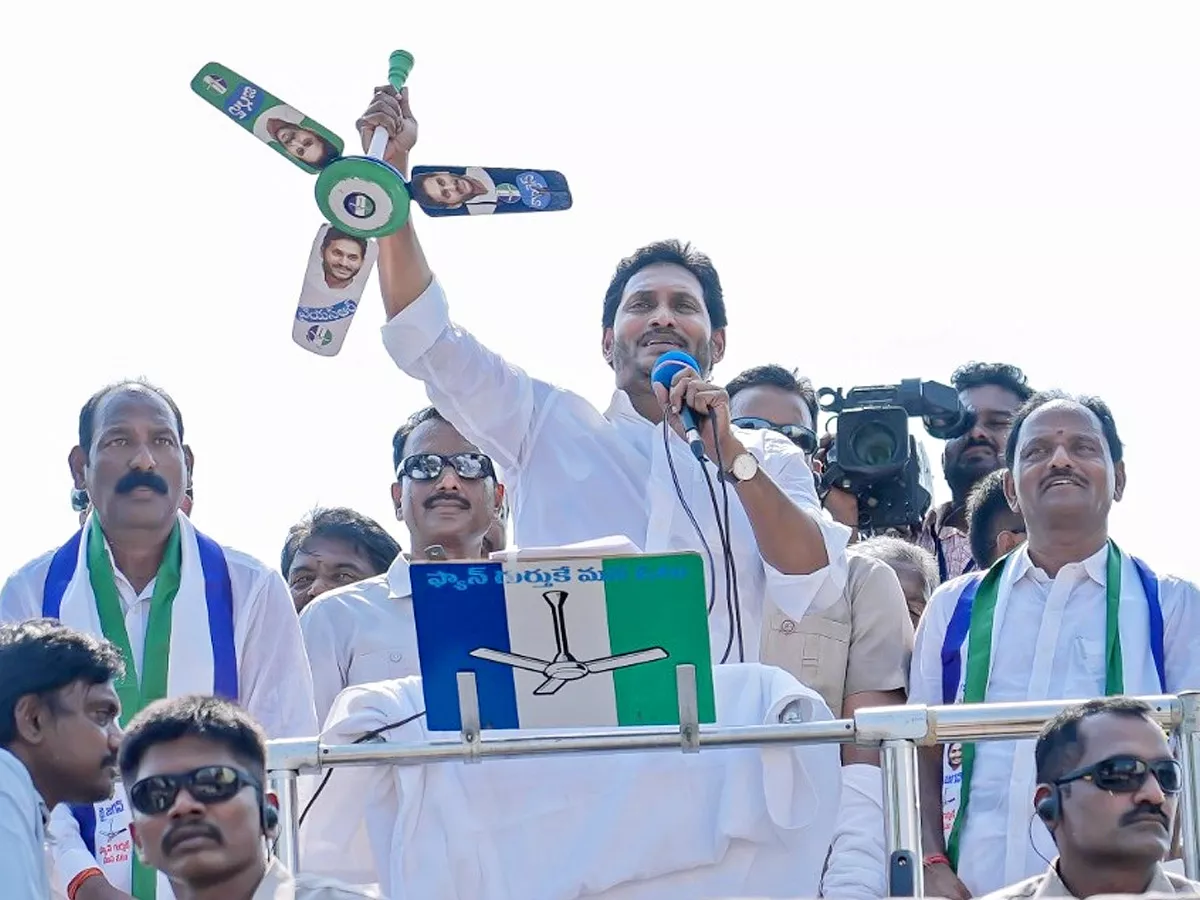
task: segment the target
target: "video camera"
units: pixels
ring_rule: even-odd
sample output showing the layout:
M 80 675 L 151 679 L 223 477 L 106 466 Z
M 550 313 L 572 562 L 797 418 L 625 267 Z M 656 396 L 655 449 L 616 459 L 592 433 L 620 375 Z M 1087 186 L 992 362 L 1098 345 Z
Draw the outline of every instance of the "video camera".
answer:
M 955 389 L 937 382 L 904 379 L 897 385 L 854 387 L 844 396 L 841 389 L 822 388 L 817 392 L 821 409 L 836 415 L 836 431 L 819 484 L 822 495 L 834 486 L 857 496 L 860 532 L 869 535 L 884 529 L 920 525 L 933 499 L 929 489 L 922 482 L 924 456 L 914 436 L 909 434 L 908 417 L 921 417 L 928 435 L 941 440 L 949 440 L 965 434 L 972 426 L 973 416 L 961 403 Z

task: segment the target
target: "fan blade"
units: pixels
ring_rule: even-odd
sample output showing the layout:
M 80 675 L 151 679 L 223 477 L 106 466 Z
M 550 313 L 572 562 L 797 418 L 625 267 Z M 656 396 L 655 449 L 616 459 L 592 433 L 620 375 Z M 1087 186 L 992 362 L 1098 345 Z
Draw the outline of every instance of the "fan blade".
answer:
M 668 658 L 667 652 L 659 647 L 592 660 L 583 663 L 590 672 L 603 672 L 633 666 Z
M 533 695 L 545 696 L 554 694 L 567 683 L 563 680 L 551 677 L 546 679 L 540 686 L 533 691 Z
M 295 314 L 292 337 L 295 343 L 314 354 L 329 357 L 339 354 L 378 255 L 378 247 L 374 241 L 349 236 L 325 223 L 319 228 L 313 243 L 298 305 Z
M 343 154 L 344 143 L 336 134 L 233 71 L 217 63 L 209 63 L 200 70 L 191 82 L 192 91 L 307 173 L 314 174 Z
M 412 169 L 409 191 L 414 201 L 432 217 L 542 212 L 565 210 L 572 206 L 572 198 L 566 178 L 557 171 L 492 167 L 418 166 Z
M 539 673 L 543 673 L 548 665 L 548 661 L 538 660 L 530 657 L 484 648 L 479 648 L 470 652 L 469 655 L 476 658 L 512 667 Z

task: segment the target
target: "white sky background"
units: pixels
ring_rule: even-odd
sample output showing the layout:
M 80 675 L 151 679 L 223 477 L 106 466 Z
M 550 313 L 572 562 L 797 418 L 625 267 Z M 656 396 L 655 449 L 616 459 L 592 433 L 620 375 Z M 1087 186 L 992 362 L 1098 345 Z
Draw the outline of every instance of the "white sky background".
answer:
M 289 334 L 311 242 L 321 221 L 307 177 L 189 91 L 189 80 L 206 61 L 219 61 L 336 131 L 358 152 L 353 123 L 386 75 L 389 51 L 404 47 L 417 58 L 409 83 L 421 133 L 413 163 L 553 167 L 570 178 L 575 208 L 547 215 L 433 220 L 414 210 L 422 240 L 459 321 L 529 371 L 607 405 L 613 380 L 599 353 L 601 296 L 618 258 L 663 236 L 688 238 L 715 258 L 732 318 L 721 381 L 756 363 L 797 365 L 821 386 L 890 383 L 907 376 L 943 380 L 967 358 L 1017 362 L 1037 385 L 1097 393 L 1110 402 L 1127 445 L 1129 488 L 1113 535 L 1157 569 L 1197 577 L 1189 524 L 1197 498 L 1188 451 L 1200 441 L 1194 410 L 1200 220 L 1199 7 L 1186 3 L 715 4 L 643 2 L 497 3 L 213 4 L 20 4 L 3 27 L 5 222 L 5 391 L 0 572 L 64 542 L 75 527 L 66 459 L 85 397 L 108 380 L 142 373 L 175 394 L 197 459 L 195 523 L 208 534 L 275 564 L 288 527 L 315 504 L 352 506 L 377 518 L 407 544 L 390 508 L 390 433 L 425 400 L 422 387 L 394 369 L 379 339 L 382 312 L 374 277 L 340 357 L 321 359 L 293 345 Z M 926 442 L 939 474 L 940 444 Z

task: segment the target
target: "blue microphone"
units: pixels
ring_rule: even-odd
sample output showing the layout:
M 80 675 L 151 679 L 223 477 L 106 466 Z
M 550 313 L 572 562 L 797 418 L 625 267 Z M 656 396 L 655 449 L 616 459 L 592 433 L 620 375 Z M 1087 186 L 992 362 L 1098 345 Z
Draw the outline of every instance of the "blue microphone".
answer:
M 663 385 L 669 392 L 674 378 L 679 371 L 690 368 L 699 374 L 699 365 L 692 356 L 682 350 L 672 350 L 661 355 L 656 361 L 652 369 L 651 382 Z M 681 419 L 684 426 L 686 438 L 694 454 L 702 463 L 705 459 L 704 446 L 699 433 L 694 412 L 684 403 L 681 407 Z

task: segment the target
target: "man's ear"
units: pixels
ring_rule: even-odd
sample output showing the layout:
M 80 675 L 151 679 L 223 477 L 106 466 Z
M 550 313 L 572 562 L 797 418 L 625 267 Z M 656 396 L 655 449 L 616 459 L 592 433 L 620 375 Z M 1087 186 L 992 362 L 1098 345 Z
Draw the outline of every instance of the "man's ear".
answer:
M 269 792 L 264 794 L 263 800 L 264 804 L 264 816 L 266 829 L 265 836 L 270 840 L 274 840 L 277 836 L 280 829 L 279 812 L 279 801 L 278 796 L 274 793 Z
M 1003 477 L 1003 487 L 1005 496 L 1011 510 L 1020 515 L 1021 511 L 1016 493 L 1015 480 L 1011 469 L 1005 469 Z
M 83 448 L 76 446 L 70 452 L 68 458 L 68 462 L 73 481 L 74 489 L 81 490 L 86 488 L 85 476 L 85 472 L 87 461 L 87 456 Z
M 403 512 L 402 508 L 403 500 L 403 487 L 401 482 L 397 481 L 391 487 L 391 494 L 394 507 L 395 515 L 398 521 L 403 521 Z
M 44 740 L 49 712 L 46 702 L 36 694 L 26 694 L 19 698 L 14 708 L 15 732 L 26 744 L 39 745 Z
M 1021 544 L 1024 540 L 1024 535 L 1006 530 L 1001 530 L 997 536 L 996 541 L 997 558 L 1006 555 Z
M 505 485 L 497 480 L 495 487 L 495 492 L 493 508 L 494 514 L 499 521 L 503 509 L 506 492 Z
M 711 336 L 712 362 L 714 366 L 720 362 L 724 357 L 726 346 L 726 328 L 721 328 L 713 331 Z
M 194 470 L 194 456 L 191 447 L 185 444 L 182 449 L 184 457 L 187 480 L 185 487 L 191 487 Z
M 1121 502 L 1126 485 L 1126 468 L 1123 460 L 1115 463 L 1115 479 L 1114 494 L 1113 498 L 1114 502 Z
M 144 861 L 144 850 L 140 835 L 137 830 L 136 825 L 131 822 L 129 826 L 131 840 L 137 853 L 139 860 Z
M 602 354 L 607 364 L 612 368 L 614 364 L 614 347 L 615 337 L 613 329 L 610 327 L 603 328 L 602 339 Z
M 1037 786 L 1033 798 L 1034 809 L 1036 813 L 1046 827 L 1052 834 L 1057 823 L 1053 820 L 1048 820 L 1043 818 L 1038 808 L 1042 802 L 1053 795 L 1054 791 L 1050 785 L 1042 783 Z

